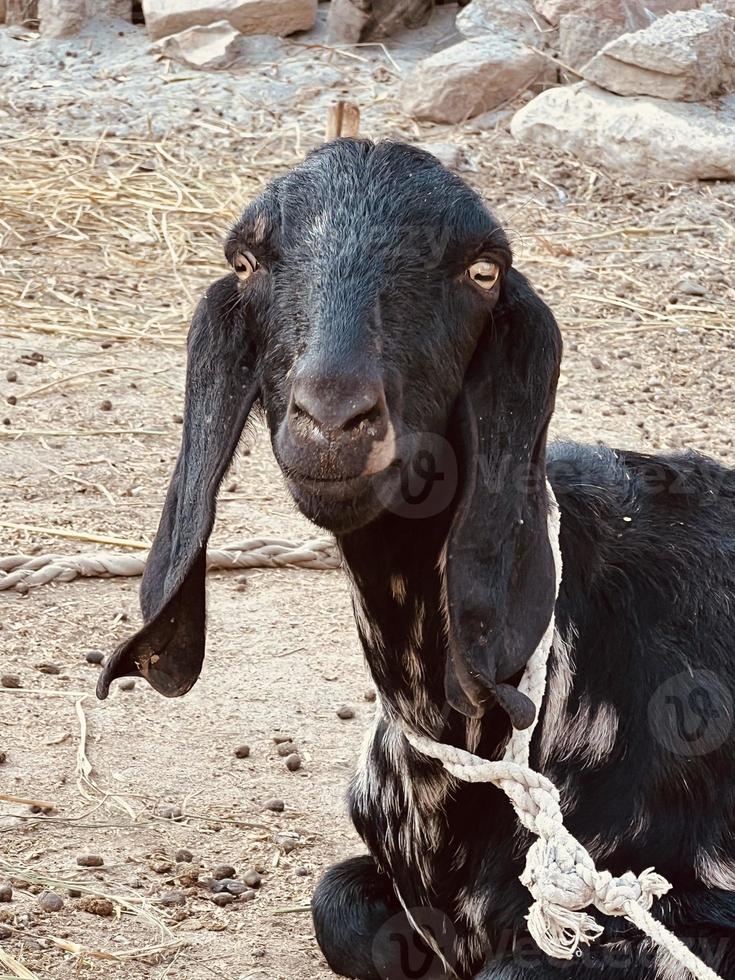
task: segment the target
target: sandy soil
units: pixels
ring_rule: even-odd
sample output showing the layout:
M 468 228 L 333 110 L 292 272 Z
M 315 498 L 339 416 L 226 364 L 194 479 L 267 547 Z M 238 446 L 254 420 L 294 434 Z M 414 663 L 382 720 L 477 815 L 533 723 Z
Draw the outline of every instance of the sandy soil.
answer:
M 305 909 L 314 883 L 323 868 L 360 848 L 343 809 L 345 788 L 373 710 L 341 572 L 267 571 L 209 576 L 210 642 L 203 677 L 187 698 L 165 702 L 141 683 L 99 705 L 93 695 L 98 668 L 84 662 L 89 649 L 108 651 L 139 622 L 135 580 L 89 580 L 0 594 L 0 672 L 19 675 L 20 689 L 0 689 L 0 793 L 53 804 L 49 813 L 33 813 L 27 805 L 3 803 L 0 819 L 0 878 L 14 881 L 14 901 L 0 905 L 0 947 L 39 978 L 327 979 Z M 97 546 L 55 537 L 54 528 L 141 540 L 152 537 L 178 446 L 184 364 L 183 333 L 192 298 L 223 268 L 219 242 L 237 206 L 209 200 L 204 218 L 182 203 L 167 208 L 168 221 L 180 231 L 177 276 L 165 279 L 171 252 L 164 236 L 136 242 L 109 201 L 106 244 L 65 232 L 57 220 L 64 196 L 76 193 L 69 160 L 75 154 L 86 187 L 118 186 L 163 139 L 155 134 L 127 144 L 105 132 L 105 121 L 118 118 L 120 82 L 102 79 L 93 94 L 94 110 L 77 123 L 54 94 L 68 85 L 44 87 L 43 125 L 34 109 L 12 104 L 17 80 L 0 79 L 0 205 L 0 396 L 0 488 L 5 554 L 90 551 Z M 695 448 L 735 464 L 732 333 L 735 185 L 635 183 L 513 144 L 501 118 L 454 128 L 418 127 L 399 113 L 394 69 L 381 52 L 363 51 L 350 68 L 350 86 L 371 94 L 365 105 L 366 133 L 461 148 L 466 178 L 480 188 L 512 234 L 519 266 L 529 274 L 557 314 L 567 341 L 555 426 L 555 435 L 642 448 Z M 166 148 L 177 183 L 201 200 L 202 186 L 232 174 L 239 206 L 269 177 L 317 143 L 323 94 L 305 96 L 287 114 L 262 112 L 249 135 L 213 134 L 216 98 L 203 101 L 199 128 L 190 130 L 191 90 L 169 107 Z M 213 542 L 260 535 L 303 541 L 315 534 L 287 499 L 264 432 L 260 430 L 225 482 Z M 263 875 L 256 898 L 217 909 L 210 891 L 193 883 L 224 863 Z M 115 898 L 115 915 L 100 918 L 67 892 L 78 886 Z M 44 84 L 56 79 L 47 47 L 27 39 L 22 50 Z M 289 773 L 273 740 L 286 734 L 298 742 L 304 766 Z M 42 193 L 26 201 L 30 159 L 52 175 Z M 167 300 L 171 315 L 141 337 L 119 335 L 144 325 Z M 60 912 L 43 912 L 36 891 L 51 888 L 66 901 Z M 123 324 L 106 298 L 134 294 Z M 131 74 L 170 72 L 143 54 Z M 103 857 L 99 870 L 76 867 L 81 852 Z M 216 78 L 216 85 L 247 86 L 243 73 Z M 333 52 L 310 53 L 323 69 L 332 68 Z M 163 213 L 151 196 L 152 225 L 159 228 Z M 194 866 L 174 860 L 182 847 L 193 853 Z M 173 891 L 184 893 L 184 906 L 165 904 Z M 353 720 L 337 718 L 342 704 L 355 708 Z M 46 533 L 6 527 L 10 524 L 46 526 Z M 282 814 L 265 808 L 274 797 L 285 802 Z M 234 756 L 242 742 L 252 747 L 249 759 Z M 164 815 L 171 805 L 182 812 L 176 820 Z M 178 950 L 156 950 L 178 940 Z

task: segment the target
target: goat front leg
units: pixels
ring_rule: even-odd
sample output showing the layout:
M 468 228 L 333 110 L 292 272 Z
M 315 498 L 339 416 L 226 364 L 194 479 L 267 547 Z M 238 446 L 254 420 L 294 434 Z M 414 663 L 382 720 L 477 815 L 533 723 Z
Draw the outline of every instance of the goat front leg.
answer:
M 312 899 L 312 911 L 317 941 L 331 969 L 337 974 L 357 980 L 445 980 L 448 976 L 440 959 L 423 943 L 397 899 L 390 879 L 379 871 L 372 857 L 366 855 L 347 860 L 331 868 L 319 882 Z

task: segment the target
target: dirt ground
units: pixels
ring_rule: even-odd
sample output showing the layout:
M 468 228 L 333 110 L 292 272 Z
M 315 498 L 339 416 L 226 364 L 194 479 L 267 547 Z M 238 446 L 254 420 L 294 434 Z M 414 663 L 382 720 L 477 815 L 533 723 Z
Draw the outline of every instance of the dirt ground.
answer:
M 513 143 L 504 114 L 456 127 L 418 126 L 399 112 L 396 69 L 382 50 L 362 49 L 352 62 L 326 49 L 309 53 L 309 60 L 342 73 L 332 87 L 261 113 L 248 134 L 227 126 L 227 108 L 204 102 L 195 126 L 190 116 L 193 80 L 164 133 L 110 134 L 120 98 L 119 80 L 102 78 L 94 93 L 94 111 L 77 124 L 54 99 L 67 82 L 46 86 L 43 112 L 16 104 L 9 75 L 0 80 L 0 516 L 4 555 L 114 551 L 114 547 L 56 536 L 62 532 L 150 541 L 179 444 L 186 324 L 198 292 L 225 269 L 220 243 L 234 214 L 263 184 L 318 143 L 322 101 L 361 91 L 366 135 L 433 144 L 441 155 L 460 150 L 464 177 L 481 190 L 512 236 L 517 260 L 555 311 L 565 333 L 566 351 L 554 435 L 645 449 L 696 449 L 735 464 L 733 377 L 735 278 L 735 185 L 638 183 Z M 141 682 L 100 704 L 93 698 L 98 669 L 84 661 L 88 650 L 109 651 L 138 624 L 137 579 L 84 580 L 0 593 L 0 673 L 19 675 L 20 688 L 0 690 L 0 875 L 14 884 L 13 902 L 0 905 L 0 949 L 29 973 L 0 961 L 0 974 L 42 978 L 327 979 L 306 910 L 314 883 L 327 866 L 361 847 L 345 815 L 344 794 L 373 706 L 350 612 L 347 584 L 340 571 L 267 570 L 209 576 L 209 650 L 201 680 L 186 698 L 166 702 Z M 265 433 L 259 430 L 225 481 L 212 543 L 262 535 L 302 542 L 316 534 L 288 500 Z M 263 876 L 255 898 L 218 909 L 209 890 L 194 883 L 222 863 Z M 112 916 L 95 915 L 67 892 L 75 888 L 114 899 Z M 54 81 L 48 49 L 32 38 L 22 41 L 29 65 L 45 65 L 39 78 Z M 288 772 L 273 739 L 287 735 L 299 745 L 302 770 Z M 146 56 L 135 71 L 151 79 L 189 77 Z M 65 900 L 61 912 L 44 912 L 39 905 L 39 890 L 52 890 Z M 75 863 L 81 853 L 99 854 L 105 865 L 86 870 Z M 11 796 L 53 805 L 47 814 L 6 800 Z M 249 75 L 225 76 L 239 90 L 248 91 Z M 179 849 L 189 849 L 195 865 L 175 861 Z M 347 703 L 355 717 L 342 721 L 335 711 Z M 252 749 L 246 760 L 233 753 L 244 742 Z M 273 798 L 284 802 L 283 813 L 265 808 Z M 169 904 L 171 892 L 183 893 L 183 905 Z

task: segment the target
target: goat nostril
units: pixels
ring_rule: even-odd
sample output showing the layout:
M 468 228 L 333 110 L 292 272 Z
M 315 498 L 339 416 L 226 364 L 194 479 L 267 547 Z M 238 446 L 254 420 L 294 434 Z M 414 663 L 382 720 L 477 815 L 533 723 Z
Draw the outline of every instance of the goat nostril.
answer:
M 289 407 L 289 415 L 292 421 L 303 424 L 307 423 L 317 428 L 324 435 L 355 433 L 361 426 L 378 423 L 386 414 L 386 404 L 382 385 L 378 383 L 358 385 L 353 379 L 323 379 L 301 378 L 294 386 Z
M 360 411 L 347 421 L 342 427 L 345 432 L 353 431 L 364 423 L 370 424 L 378 422 L 383 414 L 383 409 L 382 404 L 378 401 L 369 409 L 364 411 Z

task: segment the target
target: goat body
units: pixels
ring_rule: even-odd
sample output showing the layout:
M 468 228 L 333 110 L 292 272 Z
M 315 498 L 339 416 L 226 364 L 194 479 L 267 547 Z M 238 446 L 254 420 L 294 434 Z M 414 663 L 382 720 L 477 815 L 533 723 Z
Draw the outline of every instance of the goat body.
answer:
M 488 784 L 461 784 L 407 743 L 404 728 L 498 759 L 512 727 L 529 727 L 536 708 L 516 686 L 554 611 L 557 625 L 546 693 L 530 761 L 559 786 L 568 828 L 613 875 L 654 865 L 675 887 L 654 912 L 723 977 L 735 976 L 735 798 L 733 693 L 735 689 L 735 472 L 698 456 L 658 457 L 564 444 L 546 447 L 561 354 L 561 338 L 553 314 L 513 266 L 507 238 L 474 192 L 427 154 L 405 146 L 344 139 L 329 144 L 268 187 L 234 227 L 225 250 L 235 272 L 209 287 L 191 326 L 182 447 L 140 592 L 145 625 L 109 658 L 97 690 L 104 698 L 114 677 L 140 674 L 165 696 L 183 695 L 199 677 L 205 646 L 205 557 L 218 488 L 253 406 L 262 407 L 288 488 L 304 515 L 335 533 L 352 583 L 357 627 L 379 696 L 374 727 L 349 794 L 352 818 L 370 853 L 330 869 L 312 901 L 317 939 L 334 972 L 364 980 L 456 977 L 510 980 L 566 975 L 575 980 L 618 975 L 635 980 L 683 980 L 681 971 L 624 922 L 606 921 L 604 939 L 567 963 L 551 960 L 534 947 L 523 921 L 531 900 L 518 879 L 528 842 L 503 794 Z M 549 532 L 547 478 L 560 504 L 563 575 L 558 600 Z

